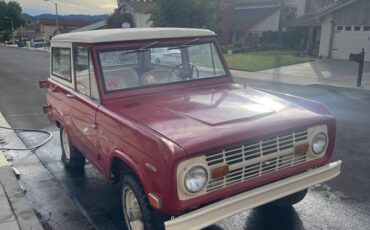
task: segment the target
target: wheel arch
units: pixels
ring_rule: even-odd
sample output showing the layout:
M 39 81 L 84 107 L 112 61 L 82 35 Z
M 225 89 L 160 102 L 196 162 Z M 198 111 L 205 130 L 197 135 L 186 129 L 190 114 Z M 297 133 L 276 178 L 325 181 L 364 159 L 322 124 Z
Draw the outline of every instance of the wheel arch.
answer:
M 115 183 L 119 182 L 120 180 L 120 175 L 122 171 L 122 170 L 133 174 L 138 178 L 140 182 L 143 187 L 145 186 L 143 182 L 143 176 L 139 169 L 139 165 L 137 165 L 134 161 L 130 160 L 124 152 L 117 150 L 111 154 L 111 155 L 109 167 L 109 179 L 110 179 Z
M 58 128 L 64 127 L 59 120 L 56 120 L 55 123 Z

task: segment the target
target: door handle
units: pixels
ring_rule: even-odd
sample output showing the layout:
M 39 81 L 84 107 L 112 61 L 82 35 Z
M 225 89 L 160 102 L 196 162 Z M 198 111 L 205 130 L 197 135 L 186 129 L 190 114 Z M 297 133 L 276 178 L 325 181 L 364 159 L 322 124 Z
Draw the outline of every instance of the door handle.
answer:
M 74 98 L 76 96 L 72 94 L 66 94 L 66 97 L 69 98 Z

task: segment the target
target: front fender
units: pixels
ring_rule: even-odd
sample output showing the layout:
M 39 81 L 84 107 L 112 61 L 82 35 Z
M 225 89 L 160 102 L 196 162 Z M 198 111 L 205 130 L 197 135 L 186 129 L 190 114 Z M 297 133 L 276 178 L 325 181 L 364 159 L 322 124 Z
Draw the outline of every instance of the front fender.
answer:
M 269 94 L 273 95 L 290 102 L 301 107 L 303 107 L 315 113 L 321 114 L 324 115 L 328 115 L 332 116 L 332 114 L 330 110 L 324 105 L 316 101 L 296 96 L 279 92 L 263 89 L 257 89 L 259 90 Z
M 128 154 L 120 150 L 116 150 L 110 155 L 109 164 L 107 175 L 109 175 L 110 178 L 111 176 L 112 168 L 114 159 L 117 158 L 119 159 L 127 165 L 135 174 L 139 179 L 142 182 L 144 178 L 144 176 L 142 172 L 144 170 L 140 170 L 140 163 L 133 160 L 133 158 L 129 157 Z

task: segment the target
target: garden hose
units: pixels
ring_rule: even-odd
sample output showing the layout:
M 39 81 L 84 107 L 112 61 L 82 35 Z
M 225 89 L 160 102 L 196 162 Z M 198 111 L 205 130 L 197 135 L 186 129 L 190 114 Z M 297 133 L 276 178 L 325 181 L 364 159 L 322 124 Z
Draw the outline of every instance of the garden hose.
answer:
M 16 132 L 34 132 L 38 133 L 47 134 L 48 136 L 44 141 L 37 145 L 26 148 L 16 148 L 0 147 L 0 150 L 4 150 L 6 151 L 8 150 L 19 151 L 34 150 L 44 145 L 51 140 L 52 136 L 53 135 L 49 132 L 40 130 L 30 129 L 16 129 L 5 127 L 0 126 L 0 129 L 3 129 L 12 130 Z

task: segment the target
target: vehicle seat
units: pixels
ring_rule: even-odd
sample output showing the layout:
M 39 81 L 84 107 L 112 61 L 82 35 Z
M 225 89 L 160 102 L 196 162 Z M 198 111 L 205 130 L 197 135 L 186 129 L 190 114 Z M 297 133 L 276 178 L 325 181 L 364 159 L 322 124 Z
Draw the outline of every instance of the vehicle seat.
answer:
M 121 89 L 130 88 L 138 86 L 139 82 L 139 77 L 134 69 L 130 68 L 120 68 L 118 69 L 108 70 L 104 71 L 104 75 L 105 85 L 108 91 L 109 90 L 114 90 Z
M 143 83 L 146 84 L 158 84 L 176 81 L 180 80 L 174 75 L 172 73 L 171 70 L 165 69 L 154 69 L 143 74 L 142 79 Z M 172 75 L 170 78 L 171 73 Z

